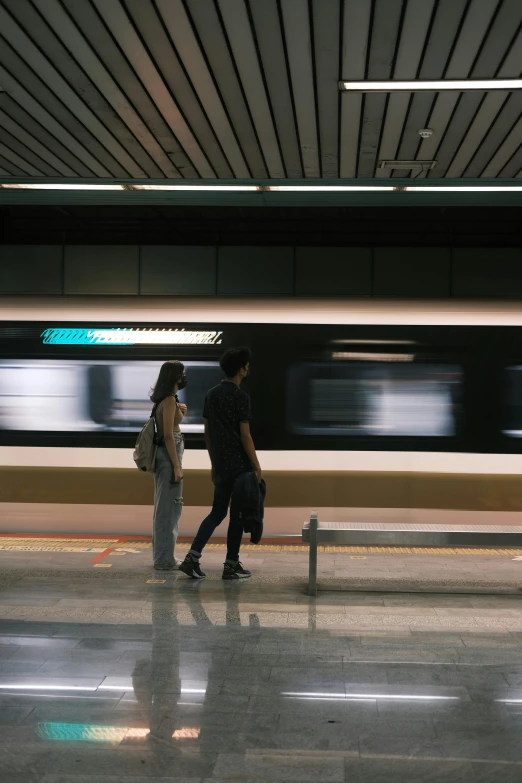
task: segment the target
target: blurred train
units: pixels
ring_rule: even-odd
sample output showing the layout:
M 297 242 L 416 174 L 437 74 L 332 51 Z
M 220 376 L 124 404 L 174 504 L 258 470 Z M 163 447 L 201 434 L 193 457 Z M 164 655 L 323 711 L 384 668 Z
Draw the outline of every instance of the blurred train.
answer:
M 173 357 L 186 363 L 189 384 L 180 395 L 189 408 L 183 427 L 186 439 L 184 520 L 190 533 L 212 495 L 204 446 L 202 411 L 205 392 L 221 379 L 219 356 L 230 345 L 249 344 L 255 357 L 245 387 L 252 399 L 254 437 L 269 487 L 267 521 L 273 535 L 297 533 L 306 512 L 317 507 L 331 518 L 344 518 L 348 513 L 361 519 L 446 521 L 493 521 L 501 511 L 503 524 L 522 522 L 522 307 L 512 303 L 414 303 L 366 301 L 141 299 L 46 299 L 10 298 L 0 301 L 0 489 L 2 531 L 41 530 L 71 532 L 149 533 L 152 482 L 134 469 L 131 456 L 137 433 L 150 413 L 149 393 L 162 362 Z

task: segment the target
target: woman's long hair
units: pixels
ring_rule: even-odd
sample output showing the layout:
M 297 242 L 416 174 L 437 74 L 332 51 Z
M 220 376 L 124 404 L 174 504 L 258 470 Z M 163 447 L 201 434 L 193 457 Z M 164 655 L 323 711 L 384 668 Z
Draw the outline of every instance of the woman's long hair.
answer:
M 162 365 L 155 385 L 150 394 L 150 398 L 153 403 L 158 404 L 166 397 L 173 394 L 175 385 L 180 381 L 184 373 L 184 367 L 183 363 L 177 360 L 169 360 Z

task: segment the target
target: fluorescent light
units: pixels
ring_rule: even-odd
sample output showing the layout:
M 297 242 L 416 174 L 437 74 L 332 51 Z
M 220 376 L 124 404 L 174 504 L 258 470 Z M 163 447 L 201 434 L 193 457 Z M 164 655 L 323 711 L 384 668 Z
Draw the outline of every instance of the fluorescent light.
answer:
M 459 186 L 406 186 L 401 189 L 410 192 L 416 191 L 423 192 L 494 192 L 498 191 L 503 192 L 522 192 L 522 186 L 471 186 Z
M 107 191 L 122 190 L 125 188 L 121 185 L 114 184 L 108 185 L 102 185 L 92 184 L 87 185 L 81 184 L 59 184 L 54 183 L 50 184 L 0 184 L 0 188 L 7 189 L 22 189 L 45 190 L 92 190 Z
M 206 689 L 197 689 L 187 688 L 181 687 L 180 692 L 183 693 L 205 694 L 206 694 Z
M 13 684 L 1 684 L 0 689 L 9 690 L 22 690 L 26 691 L 31 690 L 66 691 L 96 691 L 96 687 L 78 686 L 62 686 L 56 685 L 30 684 L 21 684 L 15 683 Z
M 377 699 L 396 700 L 458 700 L 461 698 L 457 696 L 416 695 L 405 694 L 358 694 L 350 693 L 346 694 L 338 693 L 306 692 L 284 692 L 280 695 L 291 697 L 319 699 L 350 700 L 373 700 Z
M 373 353 L 353 352 L 340 351 L 332 353 L 332 358 L 336 359 L 340 359 L 364 361 L 387 362 L 411 362 L 415 359 L 413 354 L 393 353 Z
M 257 185 L 127 185 L 125 189 L 138 190 L 180 191 L 249 191 L 254 192 L 263 189 Z
M 372 702 L 376 699 L 369 697 L 362 698 L 346 697 L 341 698 L 336 696 L 328 697 L 320 697 L 298 696 L 294 696 L 289 698 L 294 698 L 300 700 L 305 700 L 309 701 L 311 700 L 330 701 L 341 702 L 339 701 L 368 702 Z
M 47 183 L 39 184 L 22 184 L 0 183 L 0 189 L 84 191 L 124 191 L 128 190 L 159 191 L 174 191 L 181 192 L 185 191 L 270 192 L 307 192 L 311 193 L 330 192 L 402 192 L 406 191 L 431 192 L 522 192 L 522 185 L 497 186 L 487 185 L 411 186 L 359 185 L 314 185 L 310 184 L 298 185 L 164 185 L 74 184 Z M 414 168 L 414 164 L 423 169 L 428 161 L 411 162 L 410 168 Z
M 522 89 L 522 79 L 483 79 L 479 80 L 448 80 L 418 81 L 343 81 L 339 82 L 339 89 L 346 91 L 367 92 L 420 91 L 424 90 L 433 91 L 442 91 L 446 90 L 463 91 L 478 90 L 482 91 L 497 90 L 517 90 Z
M 330 341 L 331 344 L 368 345 L 416 345 L 417 341 L 405 340 L 395 340 L 353 339 L 335 339 Z
M 271 192 L 275 191 L 298 192 L 302 191 L 311 192 L 332 192 L 355 191 L 393 191 L 395 187 L 389 186 L 384 186 L 334 185 L 287 185 L 273 186 L 269 185 L 264 189 Z
M 105 685 L 101 684 L 98 688 L 98 690 L 123 691 L 133 691 L 133 685 L 129 680 L 129 683 L 122 685 Z M 186 688 L 182 687 L 180 690 L 181 693 L 202 694 L 206 694 L 206 689 L 198 689 Z M 12 687 L 10 686 L 0 686 L 1 687 Z M 97 690 L 93 688 L 88 690 Z M 86 690 L 88 689 L 79 689 L 82 690 Z

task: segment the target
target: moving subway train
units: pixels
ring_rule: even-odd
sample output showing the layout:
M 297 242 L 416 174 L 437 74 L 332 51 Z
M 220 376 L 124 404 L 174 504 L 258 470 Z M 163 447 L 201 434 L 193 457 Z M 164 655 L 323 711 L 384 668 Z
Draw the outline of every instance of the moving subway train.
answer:
M 252 398 L 254 437 L 268 485 L 267 534 L 296 534 L 312 506 L 331 519 L 492 523 L 522 524 L 522 494 L 519 477 L 522 468 L 522 308 L 515 304 L 412 303 L 281 300 L 74 299 L 10 298 L 0 302 L 0 509 L 3 532 L 150 533 L 152 477 L 139 474 L 132 465 L 132 450 L 137 433 L 150 412 L 149 391 L 164 360 L 177 357 L 186 364 L 189 383 L 181 395 L 189 410 L 183 425 L 186 439 L 184 513 L 181 534 L 191 534 L 211 496 L 207 454 L 204 449 L 202 410 L 205 392 L 220 380 L 219 356 L 230 345 L 249 344 L 255 357 L 245 388 Z

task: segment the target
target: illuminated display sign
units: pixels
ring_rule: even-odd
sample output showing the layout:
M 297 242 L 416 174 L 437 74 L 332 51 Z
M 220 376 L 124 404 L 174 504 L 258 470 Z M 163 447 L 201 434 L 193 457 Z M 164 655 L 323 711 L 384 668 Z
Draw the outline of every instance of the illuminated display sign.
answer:
M 44 344 L 55 345 L 203 345 L 219 345 L 222 341 L 223 331 L 211 331 L 178 329 L 122 328 L 104 328 L 100 329 L 70 328 L 59 327 L 47 329 L 40 335 Z

